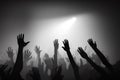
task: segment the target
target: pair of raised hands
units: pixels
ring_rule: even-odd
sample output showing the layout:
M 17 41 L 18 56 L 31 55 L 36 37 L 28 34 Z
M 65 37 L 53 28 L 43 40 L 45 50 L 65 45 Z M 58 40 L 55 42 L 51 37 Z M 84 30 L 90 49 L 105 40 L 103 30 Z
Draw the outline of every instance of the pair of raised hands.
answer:
M 30 41 L 26 42 L 24 40 L 24 34 L 20 34 L 17 36 L 17 40 L 18 46 L 22 48 L 26 46 L 29 42 Z M 9 58 L 12 59 L 13 59 L 14 53 L 12 48 L 10 47 L 8 47 L 7 51 L 6 51 L 8 55 Z M 30 55 L 30 51 L 28 50 L 24 52 L 25 54 L 26 59 L 28 59 L 28 58 Z
M 78 51 L 80 55 L 84 58 L 88 58 L 88 56 L 85 51 L 84 51 L 82 47 L 78 47 L 77 51 Z M 64 46 L 61 47 L 66 51 L 70 51 L 69 42 L 66 38 L 63 42 Z M 97 48 L 97 45 L 95 41 L 94 43 L 92 39 L 88 39 L 88 41 L 87 41 L 91 47 Z
M 77 51 L 78 51 L 80 55 L 84 58 L 88 58 L 88 56 L 86 52 L 81 48 L 83 47 L 78 47 Z M 87 41 L 90 46 L 94 48 L 97 48 L 97 45 L 95 41 L 94 43 L 92 39 L 88 39 L 88 41 Z
M 22 48 L 26 46 L 29 42 L 30 41 L 26 42 L 24 40 L 24 34 L 20 34 L 17 36 L 17 40 L 18 46 Z M 12 48 L 10 47 L 9 46 L 6 52 L 7 52 L 9 58 L 12 59 L 13 59 L 14 53 Z M 27 50 L 24 52 L 26 57 L 30 55 L 31 54 L 29 50 Z

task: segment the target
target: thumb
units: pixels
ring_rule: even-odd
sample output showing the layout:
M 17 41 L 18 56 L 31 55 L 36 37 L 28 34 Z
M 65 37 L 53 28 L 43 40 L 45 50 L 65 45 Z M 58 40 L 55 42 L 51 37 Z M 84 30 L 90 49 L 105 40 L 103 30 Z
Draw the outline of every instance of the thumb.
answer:
M 29 41 L 27 42 L 26 42 L 24 46 L 25 46 L 29 43 L 31 42 Z
M 62 47 L 65 51 L 65 47 L 62 46 Z

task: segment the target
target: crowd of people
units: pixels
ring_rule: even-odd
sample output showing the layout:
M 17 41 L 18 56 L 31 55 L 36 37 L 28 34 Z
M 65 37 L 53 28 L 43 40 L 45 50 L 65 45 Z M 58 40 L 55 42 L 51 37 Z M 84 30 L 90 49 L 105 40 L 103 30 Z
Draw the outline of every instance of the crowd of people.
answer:
M 54 45 L 54 53 L 53 57 L 48 57 L 50 56 L 46 53 L 45 52 L 43 63 L 41 59 L 41 53 L 42 51 L 39 46 L 36 46 L 35 49 L 34 49 L 37 55 L 38 66 L 34 66 L 33 64 L 35 63 L 31 62 L 30 65 L 27 65 L 27 64 L 32 58 L 32 53 L 29 49 L 25 50 L 23 49 L 30 43 L 29 41 L 27 42 L 24 41 L 24 34 L 19 34 L 17 37 L 18 50 L 16 54 L 17 54 L 17 56 L 15 62 L 13 58 L 14 54 L 13 50 L 10 46 L 7 51 L 8 56 L 10 59 L 9 61 L 3 64 L 0 64 L 0 80 L 120 80 L 120 75 L 119 77 L 120 71 L 120 64 L 119 60 L 115 65 L 112 65 L 104 55 L 98 48 L 96 42 L 91 39 L 87 39 L 89 40 L 87 41 L 90 46 L 94 51 L 97 54 L 92 54 L 92 57 L 89 57 L 86 52 L 82 47 L 78 47 L 78 49 L 77 50 L 80 56 L 87 61 L 84 65 L 83 62 L 83 61 L 80 57 L 80 65 L 77 64 L 75 59 L 72 54 L 70 50 L 69 42 L 66 38 L 63 42 L 64 47 L 63 45 L 62 47 L 63 49 L 66 53 L 68 57 L 69 58 L 64 58 L 60 57 L 58 60 L 58 52 L 59 46 L 58 39 L 55 39 L 53 43 Z M 66 60 L 69 64 L 68 68 L 66 67 L 67 65 Z

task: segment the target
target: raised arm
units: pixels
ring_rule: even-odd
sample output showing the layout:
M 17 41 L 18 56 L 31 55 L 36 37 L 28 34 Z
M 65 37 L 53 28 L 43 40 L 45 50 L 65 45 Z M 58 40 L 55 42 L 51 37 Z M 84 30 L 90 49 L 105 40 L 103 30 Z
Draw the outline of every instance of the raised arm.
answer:
M 73 69 L 76 80 L 80 80 L 79 69 L 73 58 L 73 57 L 70 51 L 69 43 L 67 39 L 66 38 L 63 42 L 64 46 L 62 47 L 66 52 L 68 56 Z
M 18 49 L 18 53 L 14 67 L 13 66 L 12 76 L 11 76 L 13 80 L 16 80 L 20 74 L 21 71 L 23 67 L 23 48 L 30 42 L 25 42 L 24 39 L 24 34 L 21 34 L 17 36 Z
M 97 48 L 97 45 L 95 41 L 94 43 L 92 39 L 89 39 L 88 42 L 89 44 L 96 53 L 104 65 L 110 70 L 112 70 L 112 66 L 108 61 L 101 51 Z
M 78 47 L 78 50 L 77 50 L 81 56 L 89 62 L 93 68 L 97 71 L 102 75 L 106 75 L 106 73 L 103 68 L 94 63 L 88 56 L 86 52 L 80 47 Z
M 38 63 L 38 67 L 42 66 L 41 65 L 41 60 L 40 55 L 42 50 L 41 50 L 39 46 L 36 46 L 35 49 L 35 51 L 37 55 Z
M 55 67 L 57 67 L 57 60 L 58 50 L 59 46 L 58 39 L 55 39 L 53 43 L 54 43 L 54 57 Z

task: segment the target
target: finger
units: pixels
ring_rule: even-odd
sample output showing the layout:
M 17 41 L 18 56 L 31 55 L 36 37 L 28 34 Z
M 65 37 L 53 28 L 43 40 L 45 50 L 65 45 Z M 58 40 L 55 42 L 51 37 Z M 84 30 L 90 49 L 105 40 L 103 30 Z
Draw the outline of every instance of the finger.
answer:
M 63 42 L 62 40 L 63 44 L 65 44 L 64 40 Z
M 22 38 L 24 39 L 24 34 L 22 34 Z
M 62 47 L 65 51 L 65 47 L 62 46 Z
M 22 34 L 20 34 L 19 37 L 20 39 L 22 36 Z
M 19 37 L 17 34 L 17 39 L 18 41 Z
M 27 42 L 25 43 L 27 44 L 31 42 L 29 41 Z

